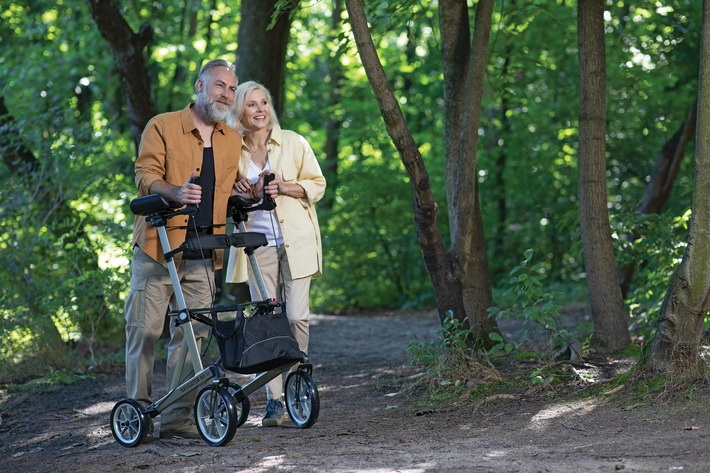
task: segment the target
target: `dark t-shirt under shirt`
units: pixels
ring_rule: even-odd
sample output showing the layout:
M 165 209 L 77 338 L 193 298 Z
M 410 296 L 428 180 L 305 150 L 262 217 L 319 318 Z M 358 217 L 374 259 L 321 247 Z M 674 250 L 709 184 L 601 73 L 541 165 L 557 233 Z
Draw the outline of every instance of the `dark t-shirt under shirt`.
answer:
M 186 240 L 202 235 L 208 235 L 213 233 L 212 229 L 213 205 L 215 182 L 215 173 L 213 149 L 210 147 L 205 147 L 203 154 L 203 160 L 199 178 L 199 183 L 202 189 L 202 197 L 197 214 L 189 218 L 187 231 Z M 198 250 L 187 250 L 183 252 L 183 258 L 188 259 L 200 259 L 212 257 L 212 250 L 204 250 L 202 253 Z

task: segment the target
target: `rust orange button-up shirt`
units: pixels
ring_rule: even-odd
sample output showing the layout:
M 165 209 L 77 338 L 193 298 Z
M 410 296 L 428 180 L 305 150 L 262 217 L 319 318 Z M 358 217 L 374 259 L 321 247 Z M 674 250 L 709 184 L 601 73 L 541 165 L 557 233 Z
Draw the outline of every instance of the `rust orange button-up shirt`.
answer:
M 201 170 L 203 155 L 204 143 L 191 117 L 190 104 L 182 110 L 160 114 L 150 120 L 144 129 L 135 166 L 135 180 L 138 190 L 138 196 L 148 195 L 151 184 L 158 180 L 164 180 L 171 184 L 180 186 L 188 180 L 192 172 Z M 242 144 L 241 137 L 224 123 L 217 123 L 212 136 L 212 144 L 215 168 L 215 187 L 213 211 L 214 234 L 225 232 L 227 204 L 233 185 L 236 180 Z M 165 264 L 156 229 L 142 216 L 135 216 L 132 244 L 137 245 L 148 255 L 157 261 Z M 188 216 L 181 215 L 170 218 L 166 227 L 171 250 L 184 243 Z M 216 270 L 222 266 L 223 249 L 212 252 Z M 175 261 L 179 268 L 180 255 L 176 255 Z

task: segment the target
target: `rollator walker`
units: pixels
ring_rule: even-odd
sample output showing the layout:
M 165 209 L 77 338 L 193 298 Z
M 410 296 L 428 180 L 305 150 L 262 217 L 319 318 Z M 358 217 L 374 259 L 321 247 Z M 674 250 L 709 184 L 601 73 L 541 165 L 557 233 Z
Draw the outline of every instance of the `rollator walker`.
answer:
M 285 320 L 284 303 L 268 297 L 263 278 L 253 250 L 268 243 L 264 234 L 246 231 L 247 213 L 257 210 L 273 210 L 276 204 L 265 192 L 261 202 L 252 202 L 235 195 L 229 198 L 228 213 L 236 224 L 232 235 L 205 235 L 190 239 L 174 250 L 170 248 L 166 228 L 167 220 L 177 215 L 195 215 L 197 206 L 184 206 L 156 194 L 135 198 L 129 206 L 135 215 L 144 216 L 158 231 L 178 308 L 168 311 L 172 323 L 183 327 L 184 335 L 173 377 L 166 395 L 146 407 L 134 399 L 126 398 L 116 403 L 111 413 L 111 427 L 114 438 L 124 447 L 135 447 L 146 437 L 150 422 L 179 398 L 199 389 L 194 406 L 194 419 L 201 438 L 212 447 L 226 445 L 234 436 L 238 427 L 246 422 L 250 409 L 249 395 L 290 369 L 284 385 L 284 393 L 286 409 L 291 420 L 297 428 L 309 428 L 316 422 L 319 412 L 319 397 L 317 387 L 312 378 L 312 367 L 305 353 L 281 350 L 278 344 L 287 337 L 271 337 L 272 351 L 279 352 L 278 356 L 256 365 L 242 366 L 237 362 L 225 363 L 226 358 L 233 359 L 235 350 L 239 356 L 247 351 L 241 344 L 242 331 L 258 317 L 278 317 L 291 339 L 292 335 Z M 173 256 L 185 250 L 227 249 L 231 247 L 245 248 L 262 300 L 243 304 L 202 308 L 187 308 Z M 207 324 L 213 328 L 211 335 L 218 338 L 220 359 L 207 367 L 203 366 L 191 320 Z M 225 368 L 235 373 L 256 375 L 251 381 L 242 386 L 226 377 Z M 187 360 L 192 364 L 194 376 L 188 379 L 178 379 Z M 220 313 L 236 313 L 237 319 L 233 322 L 219 319 Z M 229 327 L 235 327 L 230 335 L 223 334 Z M 274 176 L 267 175 L 264 187 Z

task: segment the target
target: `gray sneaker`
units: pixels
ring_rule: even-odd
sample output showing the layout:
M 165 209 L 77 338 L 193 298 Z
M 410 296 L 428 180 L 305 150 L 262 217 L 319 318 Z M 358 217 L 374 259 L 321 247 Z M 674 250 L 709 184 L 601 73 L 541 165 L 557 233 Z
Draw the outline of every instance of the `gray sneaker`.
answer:
M 275 426 L 279 426 L 283 424 L 284 420 L 284 414 L 283 405 L 280 400 L 267 400 L 266 413 L 262 421 L 262 426 L 267 427 Z
M 160 437 L 162 438 L 172 436 L 191 439 L 195 438 L 199 438 L 199 433 L 197 432 L 197 428 L 193 420 L 189 419 L 182 419 L 177 421 L 166 424 L 161 423 L 160 432 Z

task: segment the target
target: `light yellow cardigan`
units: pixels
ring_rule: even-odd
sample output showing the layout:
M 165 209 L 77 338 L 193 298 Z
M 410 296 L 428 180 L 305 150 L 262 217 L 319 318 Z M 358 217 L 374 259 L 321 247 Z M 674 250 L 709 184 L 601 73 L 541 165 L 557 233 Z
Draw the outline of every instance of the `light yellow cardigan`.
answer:
M 284 182 L 298 184 L 305 190 L 306 198 L 296 198 L 280 195 L 276 199 L 276 218 L 281 227 L 290 270 L 293 278 L 297 279 L 309 276 L 316 278 L 322 274 L 322 246 L 318 220 L 314 204 L 324 196 L 326 182 L 316 158 L 308 142 L 297 133 L 287 130 L 282 130 L 278 125 L 274 125 L 267 147 L 270 166 L 272 171 L 279 174 Z M 247 281 L 247 259 L 243 249 L 231 247 L 226 274 L 226 283 L 239 283 Z M 244 144 L 242 148 L 238 179 L 246 178 L 249 167 L 251 153 Z

